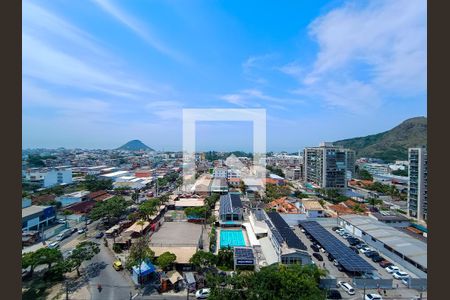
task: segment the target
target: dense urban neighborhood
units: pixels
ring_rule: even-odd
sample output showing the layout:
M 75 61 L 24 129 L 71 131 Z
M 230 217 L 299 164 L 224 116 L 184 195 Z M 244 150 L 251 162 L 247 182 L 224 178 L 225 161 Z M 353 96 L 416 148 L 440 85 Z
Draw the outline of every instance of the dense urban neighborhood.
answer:
M 327 142 L 295 153 L 268 153 L 262 162 L 267 170 L 261 179 L 242 176 L 252 167 L 253 154 L 238 151 L 230 153 L 210 151 L 195 154 L 195 184 L 187 189 L 183 182 L 183 152 L 160 152 L 150 149 L 85 150 L 81 149 L 40 149 L 24 150 L 22 158 L 22 261 L 23 299 L 176 299 L 184 297 L 195 299 L 398 299 L 426 299 L 427 289 L 427 151 L 421 147 L 408 149 L 408 160 L 385 162 L 376 158 L 357 157 L 354 150 Z M 240 163 L 230 164 L 230 157 Z

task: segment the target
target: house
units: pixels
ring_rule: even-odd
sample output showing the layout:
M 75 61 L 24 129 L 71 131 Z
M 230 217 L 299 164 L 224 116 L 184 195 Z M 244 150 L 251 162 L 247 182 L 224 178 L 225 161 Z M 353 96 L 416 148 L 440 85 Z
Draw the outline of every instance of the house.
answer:
M 285 183 L 285 179 L 282 177 L 275 174 L 271 174 L 273 173 L 269 174 L 269 178 L 266 179 L 271 181 L 269 182 L 272 183 L 273 183 L 277 185 L 284 185 Z M 268 181 L 267 183 L 269 183 Z
M 202 175 L 201 177 L 197 179 L 197 180 L 192 188 L 192 192 L 193 192 L 196 194 L 203 196 L 209 196 L 210 192 L 211 178 L 209 175 Z
M 232 225 L 240 225 L 243 220 L 243 207 L 241 199 L 239 194 L 231 193 L 226 194 L 220 197 L 219 219 L 219 223 L 223 226 Z
M 25 179 L 30 182 L 40 183 L 42 187 L 47 188 L 63 184 L 68 184 L 72 183 L 72 168 L 65 166 L 57 166 L 59 167 L 43 168 L 36 168 L 28 169 L 25 173 Z
M 61 202 L 63 208 L 64 207 L 71 205 L 71 204 L 80 202 L 86 199 L 86 197 L 89 193 L 89 191 L 79 191 L 75 192 L 63 195 L 57 198 L 57 201 Z
M 283 213 L 300 213 L 300 210 L 293 204 L 287 201 L 287 197 L 284 197 L 277 199 L 267 204 L 267 208 L 275 210 L 278 212 Z
M 220 193 L 224 193 L 228 192 L 228 185 L 225 178 L 214 178 L 212 181 L 210 188 L 210 191 L 213 192 Z
M 94 200 L 84 200 L 86 201 L 79 202 L 69 205 L 65 208 L 65 210 L 70 211 L 74 214 L 79 214 L 77 215 L 86 214 L 90 212 L 97 202 Z
M 308 218 L 313 218 L 324 217 L 324 210 L 322 206 L 319 201 L 315 200 L 302 199 L 301 204 L 301 209 L 303 213 L 305 213 Z
M 233 187 L 239 187 L 241 183 L 241 179 L 236 177 L 230 177 L 232 178 L 228 178 L 228 184 Z
M 54 203 L 56 200 L 56 196 L 52 194 L 43 194 L 45 195 L 36 196 L 32 196 L 32 204 L 39 205 L 45 205 L 50 203 Z
M 113 197 L 113 195 L 110 195 L 107 191 L 103 190 L 99 190 L 101 191 L 97 191 L 89 193 L 86 197 L 89 200 L 93 200 L 97 202 L 101 202 Z
M 222 178 L 226 179 L 227 177 L 227 172 L 228 174 L 227 168 L 219 167 L 215 167 L 213 171 L 213 178 Z

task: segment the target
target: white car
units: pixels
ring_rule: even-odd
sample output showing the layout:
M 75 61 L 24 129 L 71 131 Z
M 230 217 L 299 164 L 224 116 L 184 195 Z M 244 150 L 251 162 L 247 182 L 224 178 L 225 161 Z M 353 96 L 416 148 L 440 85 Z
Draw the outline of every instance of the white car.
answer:
M 49 250 L 50 249 L 55 249 L 60 247 L 58 246 L 60 246 L 58 241 L 55 241 L 51 243 L 48 245 Z
M 405 278 L 402 278 L 401 280 L 402 282 L 405 286 L 409 287 L 409 277 Z
M 366 294 L 364 299 L 367 300 L 382 300 L 382 296 L 378 294 Z
M 343 281 L 338 281 L 337 285 L 345 291 L 350 295 L 355 295 L 355 291 L 353 287 L 348 283 Z
M 391 274 L 396 272 L 401 270 L 396 266 L 394 265 L 391 266 L 385 268 L 385 270 L 389 273 Z
M 84 228 L 80 228 L 77 230 L 78 234 L 81 234 L 85 232 L 86 230 L 86 228 L 82 227 Z
M 393 273 L 393 277 L 396 279 L 401 279 L 408 278 L 409 276 L 409 274 L 405 272 L 401 271 L 396 271 L 398 272 Z
M 364 254 L 368 252 L 372 251 L 372 249 L 368 247 L 364 247 L 366 248 L 361 248 L 360 251 L 363 255 Z
M 202 289 L 201 289 L 197 291 L 196 291 L 195 295 L 196 299 L 207 299 L 209 297 L 210 293 L 210 289 L 208 288 L 204 288 Z

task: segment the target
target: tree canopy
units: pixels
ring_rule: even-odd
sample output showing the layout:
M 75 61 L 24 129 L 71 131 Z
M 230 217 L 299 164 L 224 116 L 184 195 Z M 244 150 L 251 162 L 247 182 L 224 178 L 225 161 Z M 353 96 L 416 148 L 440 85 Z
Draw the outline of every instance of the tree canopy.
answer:
M 92 192 L 94 191 L 105 190 L 111 190 L 113 187 L 113 183 L 111 179 L 99 179 L 95 176 L 91 175 L 87 175 L 85 178 L 84 184 L 86 188 L 87 189 Z
M 124 198 L 120 196 L 115 196 L 105 201 L 96 203 L 96 204 L 90 213 L 90 218 L 93 220 L 97 220 L 103 218 L 107 218 L 109 222 L 109 220 L 115 217 L 119 217 L 124 214 L 128 205 Z
M 143 261 L 148 260 L 152 261 L 154 260 L 155 252 L 150 249 L 148 245 L 147 240 L 145 237 L 140 237 L 132 244 L 130 248 L 129 255 L 127 258 L 126 263 L 126 267 L 131 270 L 132 266 L 138 266 L 140 267 Z
M 213 300 L 222 299 L 264 299 L 298 299 L 319 300 L 326 299 L 325 292 L 319 288 L 319 281 L 321 276 L 326 275 L 323 271 L 312 265 L 301 265 L 295 264 L 293 265 L 273 265 L 261 268 L 260 272 L 242 272 L 230 277 L 224 277 L 208 274 L 207 279 L 208 286 L 211 288 L 211 294 L 209 298 Z
M 213 266 L 217 263 L 217 256 L 210 252 L 198 251 L 190 258 L 190 263 L 191 263 L 196 266 L 202 268 Z
M 101 251 L 98 244 L 94 242 L 90 241 L 83 241 L 77 245 L 68 259 L 68 263 L 71 269 L 73 269 L 73 268 L 77 271 L 77 275 L 80 276 L 79 268 L 83 262 L 91 259 L 97 254 Z
M 156 263 L 161 269 L 165 270 L 173 264 L 176 260 L 176 255 L 170 252 L 164 252 L 157 258 Z

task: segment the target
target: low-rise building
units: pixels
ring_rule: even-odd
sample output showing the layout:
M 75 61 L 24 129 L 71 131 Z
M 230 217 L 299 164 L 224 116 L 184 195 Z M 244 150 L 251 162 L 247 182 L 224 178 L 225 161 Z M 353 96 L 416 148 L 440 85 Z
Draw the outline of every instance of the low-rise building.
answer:
M 32 205 L 22 209 L 22 231 L 39 230 L 43 227 L 47 227 L 49 225 L 54 222 L 56 214 L 55 210 L 53 206 L 42 206 Z
M 243 207 L 241 199 L 239 194 L 229 193 L 220 197 L 219 218 L 219 223 L 223 226 L 240 224 L 243 220 Z
M 211 192 L 220 193 L 227 193 L 228 191 L 228 186 L 227 182 L 225 178 L 213 178 L 212 182 L 211 183 L 210 190 Z
M 61 202 L 62 207 L 65 207 L 72 204 L 80 202 L 86 199 L 86 197 L 89 193 L 89 191 L 78 191 L 76 192 L 75 192 L 63 195 L 59 197 L 57 197 L 57 201 Z
M 308 218 L 313 218 L 324 217 L 324 210 L 322 206 L 319 201 L 316 200 L 302 199 L 301 204 L 301 209 L 303 213 L 305 213 Z

